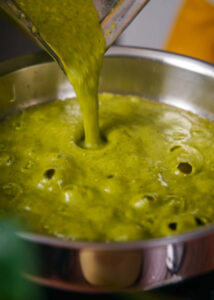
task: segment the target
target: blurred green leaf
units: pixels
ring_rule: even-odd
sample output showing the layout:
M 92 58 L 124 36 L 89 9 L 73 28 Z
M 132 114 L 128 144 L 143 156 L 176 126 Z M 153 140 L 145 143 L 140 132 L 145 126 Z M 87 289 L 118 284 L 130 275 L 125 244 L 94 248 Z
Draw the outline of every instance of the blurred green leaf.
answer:
M 36 300 L 41 299 L 41 295 L 39 295 L 39 290 L 33 285 L 29 283 L 25 280 L 21 274 L 21 271 L 30 265 L 30 268 L 34 267 L 35 263 L 35 254 L 29 252 L 27 245 L 15 234 L 18 230 L 17 225 L 7 221 L 1 221 L 0 224 L 0 299 L 5 300 Z

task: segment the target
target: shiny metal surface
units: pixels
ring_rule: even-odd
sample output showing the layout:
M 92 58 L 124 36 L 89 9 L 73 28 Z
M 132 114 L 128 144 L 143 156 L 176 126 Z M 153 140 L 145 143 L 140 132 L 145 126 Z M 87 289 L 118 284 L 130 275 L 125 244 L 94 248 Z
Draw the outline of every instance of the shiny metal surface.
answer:
M 125 28 L 134 18 L 138 13 L 146 4 L 150 0 L 92 0 L 98 13 L 99 18 L 104 34 L 106 42 L 106 48 L 110 47 L 120 34 Z M 36 26 L 20 8 L 14 0 L 0 0 L 0 5 L 6 13 L 8 13 L 34 40 L 46 51 L 61 65 L 60 61 L 56 53 L 49 46 L 46 42 L 41 36 L 39 30 Z
M 118 37 L 120 34 L 126 27 L 135 17 L 140 11 L 150 0 L 92 0 L 98 12 L 99 17 L 104 34 L 106 43 L 106 47 L 109 48 L 112 44 Z
M 19 233 L 20 237 L 39 252 L 41 269 L 37 274 L 28 271 L 27 277 L 41 284 L 69 290 L 92 292 L 101 292 L 145 290 L 159 286 L 176 282 L 214 269 L 214 225 L 184 234 L 166 238 L 126 243 L 109 243 L 69 242 L 55 238 L 27 233 Z M 209 64 L 186 57 L 154 50 L 116 47 L 111 49 L 104 61 L 100 84 L 100 91 L 104 91 L 125 94 L 136 94 L 159 101 L 166 102 L 198 113 L 203 116 L 214 120 L 214 66 Z M 3 118 L 7 115 L 29 106 L 53 100 L 57 98 L 63 99 L 74 95 L 74 91 L 55 62 L 49 61 L 42 55 L 36 56 L 34 55 L 0 64 L 0 117 Z M 12 98 L 16 102 L 10 102 Z

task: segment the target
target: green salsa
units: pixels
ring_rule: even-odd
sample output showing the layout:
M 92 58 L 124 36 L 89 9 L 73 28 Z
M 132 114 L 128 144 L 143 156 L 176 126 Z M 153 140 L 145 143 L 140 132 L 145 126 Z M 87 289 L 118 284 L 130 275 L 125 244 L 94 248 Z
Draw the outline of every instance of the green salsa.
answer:
M 102 65 L 102 61 L 105 50 L 105 40 L 99 22 L 98 16 L 92 0 L 15 0 L 32 21 L 39 30 L 42 37 L 57 55 L 66 73 L 76 92 L 78 100 L 80 104 L 83 115 L 83 119 L 85 140 L 85 148 L 98 148 L 102 143 L 99 132 L 98 113 L 98 85 L 99 73 Z
M 18 212 L 30 225 L 36 231 L 72 240 L 108 241 L 118 241 L 137 240 L 170 235 L 183 232 L 214 221 L 214 191 L 213 187 L 214 175 L 214 124 L 191 113 L 168 105 L 142 99 L 135 96 L 125 96 L 106 94 L 101 94 L 99 99 L 100 113 L 100 129 L 107 142 L 102 148 L 93 151 L 79 147 L 79 141 L 83 133 L 82 118 L 78 101 L 73 99 L 45 104 L 25 110 L 20 114 L 0 123 L 0 190 L 1 198 L 0 211 Z
M 110 241 L 126 241 L 165 236 L 183 232 L 213 222 L 214 218 L 214 124 L 193 114 L 177 108 L 132 96 L 101 94 L 98 101 L 98 81 L 105 45 L 104 39 L 96 11 L 91 0 L 51 0 L 16 0 L 20 6 L 38 28 L 42 36 L 59 57 L 64 69 L 76 92 L 78 101 L 74 98 L 63 101 L 57 101 L 28 109 L 0 123 L 0 214 L 15 212 L 25 220 L 33 230 L 71 240 Z M 99 114 L 100 126 L 98 120 L 98 103 L 100 110 Z

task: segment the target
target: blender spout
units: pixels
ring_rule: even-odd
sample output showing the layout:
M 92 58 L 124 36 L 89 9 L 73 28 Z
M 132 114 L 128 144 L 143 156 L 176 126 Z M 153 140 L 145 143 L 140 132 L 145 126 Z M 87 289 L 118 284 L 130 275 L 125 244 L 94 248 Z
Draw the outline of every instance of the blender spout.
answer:
M 99 19 L 103 30 L 106 43 L 106 48 L 109 48 L 122 32 L 150 0 L 92 0 L 95 6 L 98 13 Z
M 120 34 L 146 4 L 150 0 L 93 0 L 94 5 L 98 13 L 99 20 L 103 30 L 106 43 L 106 50 L 110 47 Z M 22 27 L 33 39 L 47 52 L 58 62 L 62 69 L 63 68 L 58 57 L 57 56 L 45 40 L 42 38 L 38 29 L 23 11 L 19 7 L 14 0 L 0 0 L 0 7 Z

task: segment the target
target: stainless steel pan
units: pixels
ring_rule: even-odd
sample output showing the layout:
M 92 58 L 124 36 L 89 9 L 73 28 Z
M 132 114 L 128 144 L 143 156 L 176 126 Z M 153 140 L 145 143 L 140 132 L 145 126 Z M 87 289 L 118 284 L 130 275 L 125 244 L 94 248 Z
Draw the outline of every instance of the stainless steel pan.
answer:
M 19 236 L 31 246 L 36 248 L 40 256 L 40 270 L 37 274 L 29 272 L 25 275 L 32 280 L 41 284 L 70 290 L 90 292 L 106 292 L 144 290 L 179 281 L 214 269 L 214 225 L 185 234 L 165 238 L 134 242 L 120 243 L 108 243 L 70 242 L 51 237 L 27 233 L 19 233 Z M 214 66 L 194 59 L 169 53 L 146 49 L 113 47 L 107 55 L 104 61 L 100 84 L 100 91 L 105 91 L 126 94 L 135 94 L 181 107 L 197 113 L 214 121 Z M 74 96 L 74 92 L 64 75 L 56 63 L 52 61 L 45 55 L 38 54 L 16 59 L 0 64 L 0 118 L 24 108 L 58 98 L 62 99 Z

